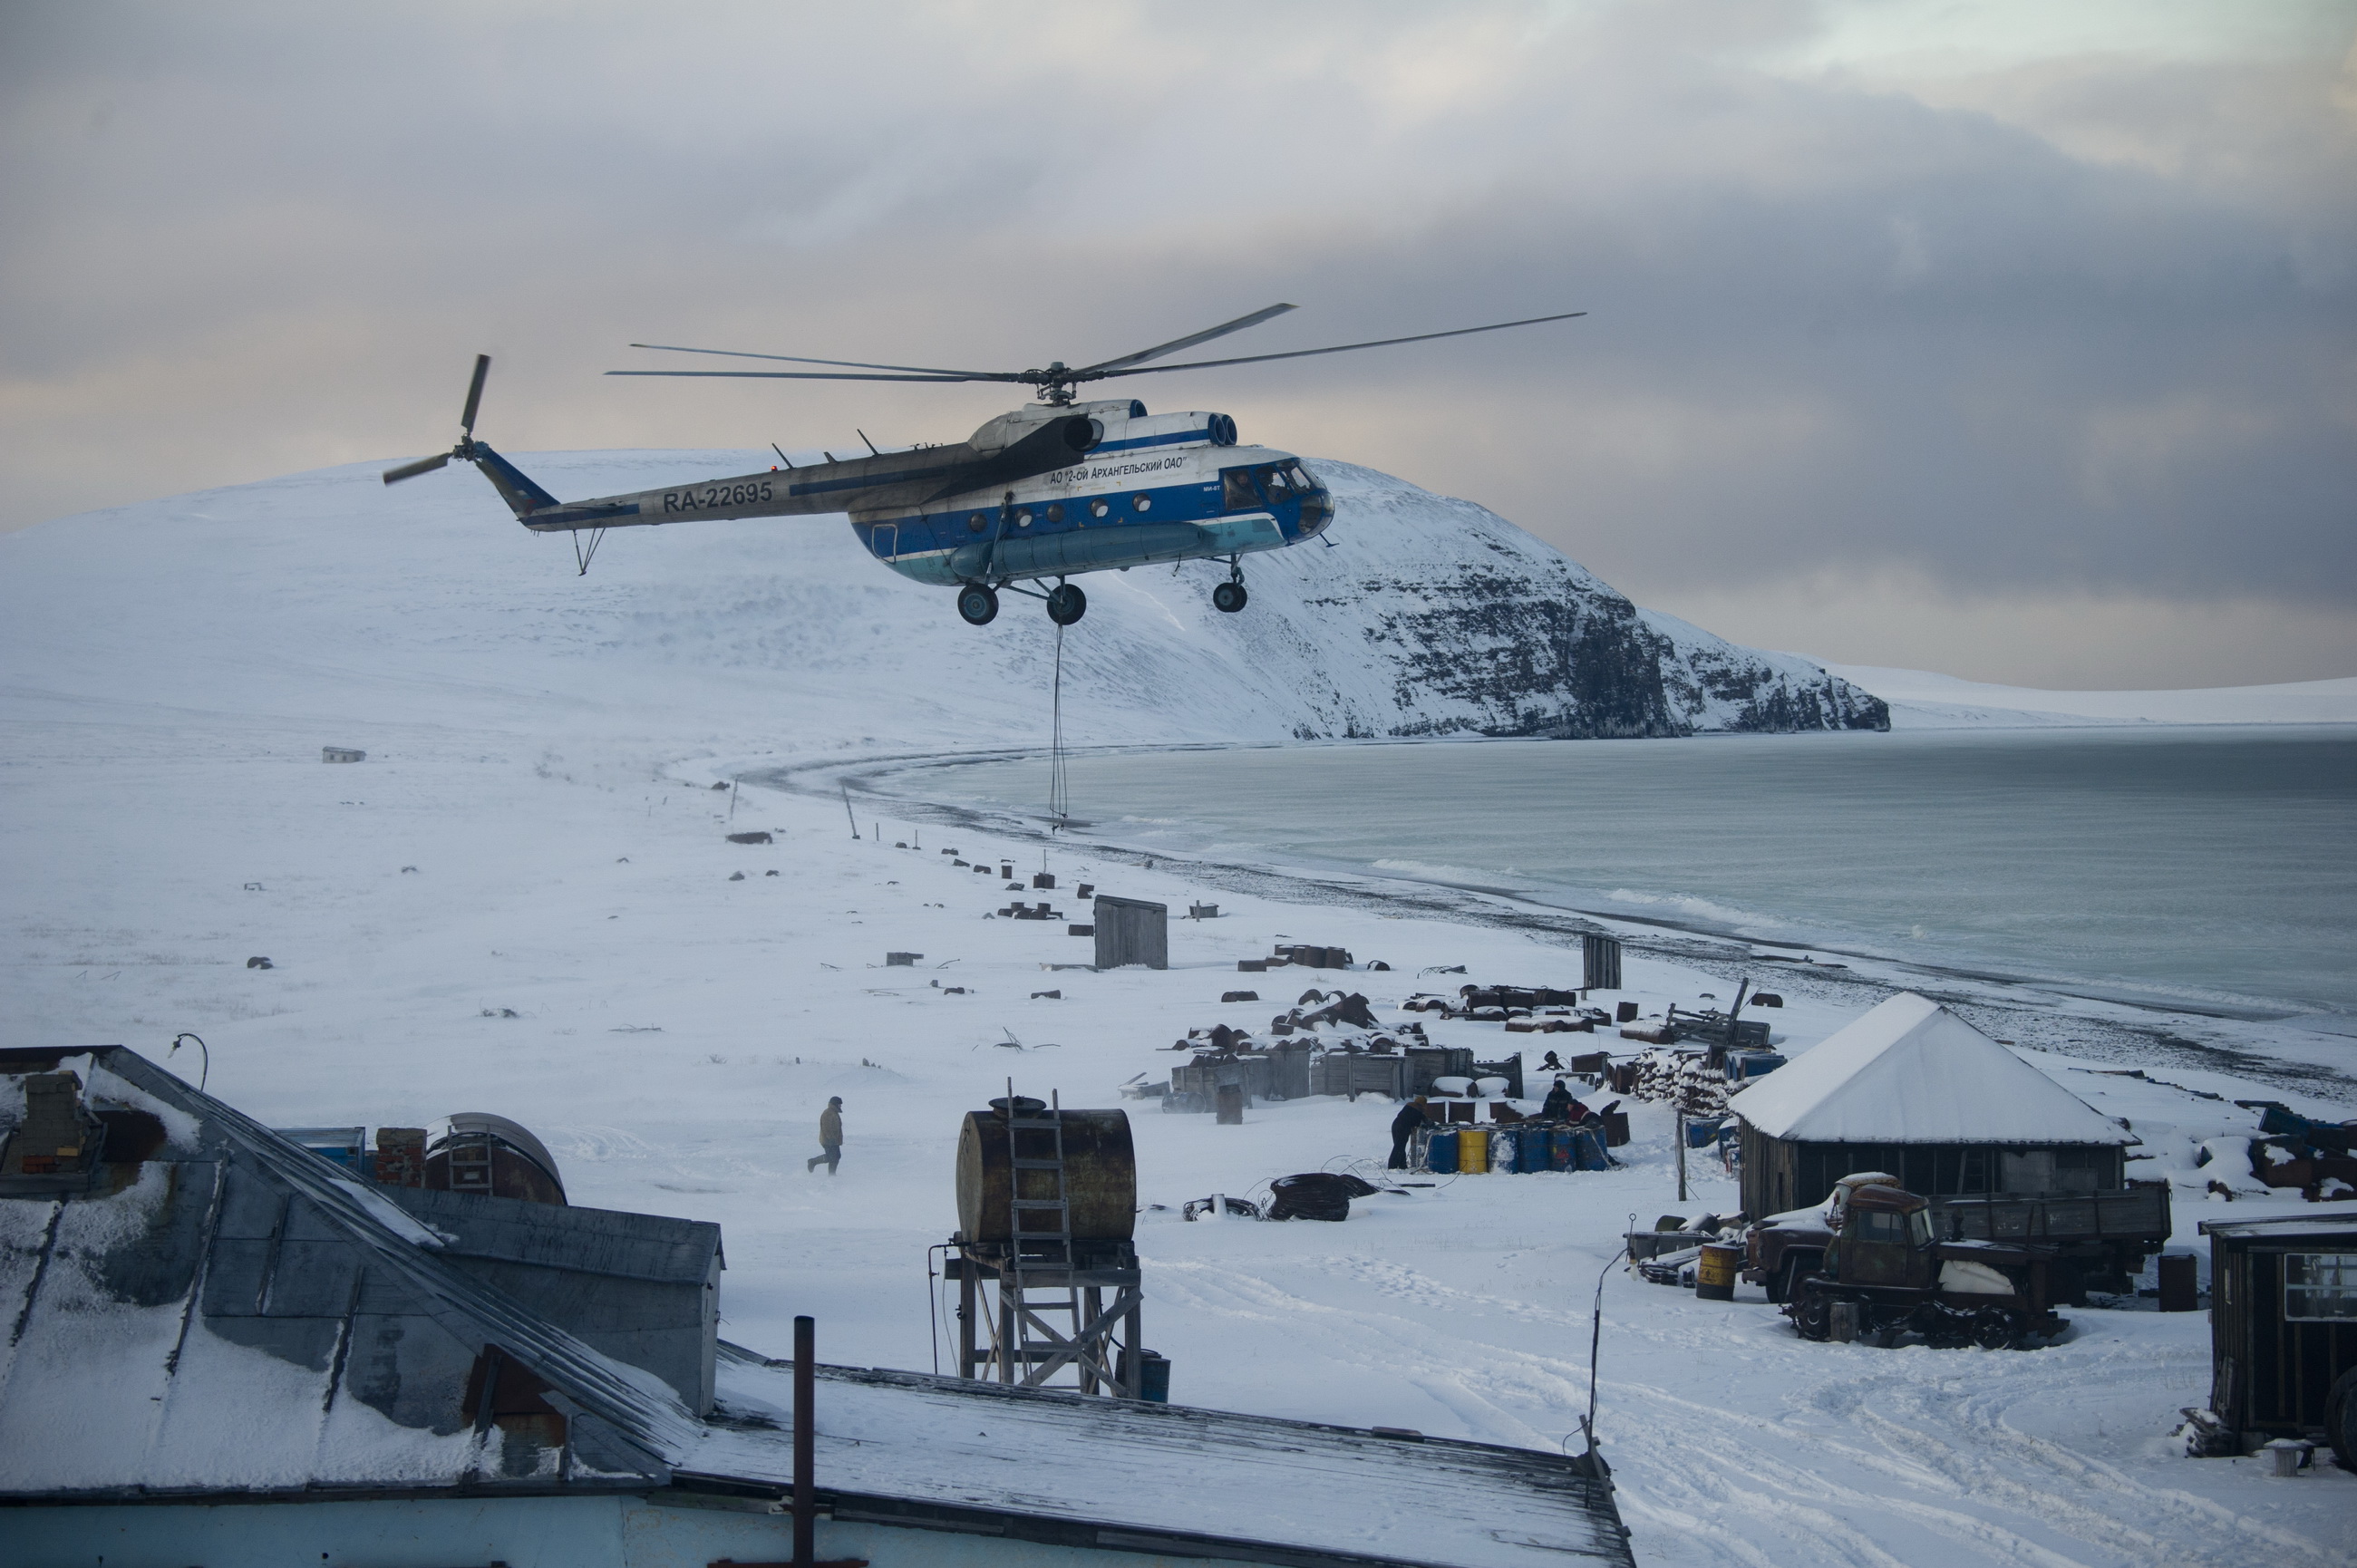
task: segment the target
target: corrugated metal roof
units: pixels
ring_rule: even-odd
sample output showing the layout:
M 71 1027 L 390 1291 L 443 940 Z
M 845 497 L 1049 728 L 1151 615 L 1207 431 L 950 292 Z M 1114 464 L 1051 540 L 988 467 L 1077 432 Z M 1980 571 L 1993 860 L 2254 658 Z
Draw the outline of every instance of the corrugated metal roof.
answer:
M 1063 1524 L 1062 1543 L 1280 1563 L 1347 1561 L 1486 1568 L 1537 1568 L 1572 1559 L 1631 1563 L 1606 1478 L 1561 1455 L 1473 1443 L 1416 1438 L 1194 1408 L 1014 1389 L 923 1374 L 820 1367 L 816 1378 L 816 1473 L 839 1518 L 988 1522 L 998 1516 Z M 791 1450 L 770 1433 L 719 1428 L 678 1469 L 790 1484 Z M 719 1387 L 730 1413 L 791 1424 L 791 1362 L 766 1362 L 741 1351 L 723 1357 Z
M 1800 1142 L 2028 1144 L 2068 1144 L 2124 1145 L 2134 1142 L 2132 1134 L 1960 1017 L 1919 994 L 1902 992 L 1730 1098 L 1731 1112 L 1764 1135 Z

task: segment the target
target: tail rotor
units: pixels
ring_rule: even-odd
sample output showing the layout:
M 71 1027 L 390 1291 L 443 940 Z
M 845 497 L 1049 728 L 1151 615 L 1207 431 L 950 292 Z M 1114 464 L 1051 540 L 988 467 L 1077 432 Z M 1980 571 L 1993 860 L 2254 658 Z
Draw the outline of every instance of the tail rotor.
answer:
M 490 362 L 489 354 L 478 354 L 462 414 L 462 439 L 450 451 L 387 470 L 382 474 L 382 481 L 388 486 L 442 468 L 454 457 L 469 460 L 474 455 L 473 431 Z

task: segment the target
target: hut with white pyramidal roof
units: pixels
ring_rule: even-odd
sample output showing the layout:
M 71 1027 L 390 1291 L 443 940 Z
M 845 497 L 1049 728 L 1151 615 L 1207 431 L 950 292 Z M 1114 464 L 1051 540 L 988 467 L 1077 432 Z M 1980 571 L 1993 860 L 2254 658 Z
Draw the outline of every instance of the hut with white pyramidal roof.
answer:
M 2003 1193 L 2086 1193 L 2121 1188 L 2130 1133 L 1965 1021 L 1921 995 L 1905 992 L 1881 1004 L 1774 1072 L 1737 1092 L 1729 1105 L 1740 1123 L 1744 1211 L 1761 1218 L 1821 1203 L 1843 1176 L 1881 1170 L 1900 1177 L 1908 1190 L 1932 1197 Z

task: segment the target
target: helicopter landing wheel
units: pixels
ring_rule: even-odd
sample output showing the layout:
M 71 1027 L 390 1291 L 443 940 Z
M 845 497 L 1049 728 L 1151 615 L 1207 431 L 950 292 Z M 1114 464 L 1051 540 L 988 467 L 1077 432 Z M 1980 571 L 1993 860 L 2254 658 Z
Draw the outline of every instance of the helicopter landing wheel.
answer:
M 1078 622 L 1086 614 L 1087 603 L 1083 591 L 1076 585 L 1064 583 L 1050 590 L 1046 598 L 1047 611 L 1051 621 L 1060 626 L 1069 626 Z
M 986 625 L 996 618 L 999 607 L 998 596 L 991 587 L 980 584 L 969 584 L 961 589 L 957 597 L 957 608 L 962 618 L 971 625 L 978 626 Z
M 1235 613 L 1244 608 L 1248 601 L 1248 594 L 1244 585 L 1240 581 L 1231 581 L 1216 585 L 1211 596 L 1214 607 L 1224 613 Z

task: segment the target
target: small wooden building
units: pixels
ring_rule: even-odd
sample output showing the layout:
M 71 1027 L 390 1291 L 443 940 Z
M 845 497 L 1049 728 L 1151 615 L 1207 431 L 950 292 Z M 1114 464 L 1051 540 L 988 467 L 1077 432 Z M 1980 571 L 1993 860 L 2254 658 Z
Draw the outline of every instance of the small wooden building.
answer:
M 2125 1185 L 2125 1150 L 2134 1136 L 1965 1021 L 1920 995 L 1907 992 L 1892 997 L 1770 1075 L 1736 1091 L 1728 1106 L 1740 1123 L 1743 1211 L 1761 1218 L 1819 1205 L 1844 1176 L 1865 1171 L 1888 1171 L 1912 1192 L 1932 1197 L 2004 1193 L 2083 1193 L 2118 1189 Z
M 2224 1428 L 2237 1435 L 2237 1452 L 2269 1437 L 2302 1438 L 2328 1428 L 2335 1384 L 2341 1385 L 2344 1424 L 2357 1430 L 2357 1414 L 2345 1409 L 2357 1393 L 2357 1208 L 2341 1206 L 2338 1212 L 2202 1221 L 2199 1230 L 2212 1240 L 2212 1387 L 2209 1406 Z M 2350 1441 L 2354 1432 L 2328 1434 L 2336 1444 Z

